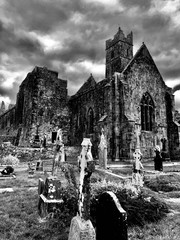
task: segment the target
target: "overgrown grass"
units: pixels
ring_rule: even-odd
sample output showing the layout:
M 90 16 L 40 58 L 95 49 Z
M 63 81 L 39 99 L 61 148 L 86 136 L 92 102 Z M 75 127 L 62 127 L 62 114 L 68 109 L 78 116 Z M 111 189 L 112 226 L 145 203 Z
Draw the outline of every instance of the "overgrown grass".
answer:
M 154 191 L 158 192 L 159 191 L 169 192 L 174 191 L 180 191 L 180 176 L 175 174 L 171 174 L 173 175 L 159 175 L 153 178 L 147 179 L 145 179 L 145 185 Z
M 161 220 L 158 224 L 154 223 L 146 224 L 143 228 L 136 226 L 129 229 L 128 239 L 131 240 L 135 240 L 139 239 L 144 240 L 179 240 L 180 232 L 180 216 L 178 215 L 174 215 L 176 216 L 170 216 Z
M 133 187 L 129 181 L 128 181 L 124 183 L 119 183 L 119 184 L 112 182 L 102 181 L 104 182 L 97 182 L 92 185 L 91 211 L 92 221 L 96 226 L 96 213 L 98 202 L 98 200 L 101 194 L 106 191 L 110 191 L 114 192 L 122 206 L 127 213 L 128 219 L 128 226 L 134 226 L 132 225 L 143 226 L 150 222 L 156 222 L 165 217 L 168 212 L 168 208 L 166 204 L 165 203 L 160 201 L 154 197 L 144 196 L 146 195 L 141 193 L 137 194 L 136 188 Z

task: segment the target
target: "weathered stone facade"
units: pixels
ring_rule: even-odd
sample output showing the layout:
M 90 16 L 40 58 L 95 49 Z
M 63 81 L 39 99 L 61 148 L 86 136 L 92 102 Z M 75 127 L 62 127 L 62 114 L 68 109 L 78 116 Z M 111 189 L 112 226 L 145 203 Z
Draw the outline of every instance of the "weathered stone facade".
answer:
M 39 139 L 43 139 L 45 133 L 46 134 L 47 140 L 51 141 L 53 132 L 56 133 L 59 127 L 63 126 L 64 134 L 64 140 L 67 144 L 68 139 L 67 134 L 69 131 L 69 112 L 67 104 L 67 81 L 58 78 L 58 72 L 51 71 L 46 68 L 35 67 L 35 69 L 30 73 L 27 76 L 20 86 L 19 91 L 17 95 L 16 106 L 12 109 L 0 116 L 1 129 L 4 130 L 5 129 L 4 122 L 6 123 L 6 129 L 11 127 L 11 133 L 16 135 L 16 145 L 25 146 L 29 146 L 37 135 L 39 136 Z M 5 119 L 9 119 L 9 114 L 15 111 L 15 116 L 12 122 L 10 122 L 10 127 Z
M 132 155 L 138 144 L 144 156 L 146 159 L 154 157 L 154 149 L 155 145 L 160 145 L 166 157 L 173 158 L 179 154 L 179 124 L 174 117 L 175 110 L 174 107 L 174 96 L 171 88 L 166 86 L 144 42 L 137 52 L 133 57 L 133 36 L 131 32 L 126 37 L 120 28 L 113 38 L 106 41 L 106 78 L 99 82 L 96 82 L 92 74 L 82 86 L 77 93 L 69 98 L 67 94 L 67 81 L 58 78 L 58 73 L 49 70 L 45 68 L 36 67 L 26 78 L 22 83 L 19 90 L 15 107 L 4 113 L 0 117 L 0 129 L 2 135 L 7 134 L 15 136 L 17 145 L 24 146 L 29 145 L 38 134 L 40 140 L 45 133 L 47 136 L 47 142 L 53 142 L 56 132 L 59 127 L 63 128 L 64 144 L 73 146 L 80 145 L 84 137 L 90 137 L 93 144 L 92 152 L 94 157 L 98 157 L 98 147 L 100 139 L 101 128 L 104 128 L 104 133 L 107 139 L 108 154 L 108 158 L 114 160 L 121 160 L 132 159 Z

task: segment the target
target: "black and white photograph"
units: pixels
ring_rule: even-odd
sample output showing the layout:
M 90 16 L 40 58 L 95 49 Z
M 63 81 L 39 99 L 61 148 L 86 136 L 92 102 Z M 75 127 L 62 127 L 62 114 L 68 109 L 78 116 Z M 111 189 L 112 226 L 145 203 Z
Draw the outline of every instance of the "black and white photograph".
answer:
M 0 0 L 0 200 L 0 240 L 163 240 L 180 240 L 180 4 L 179 0 L 10 0 Z

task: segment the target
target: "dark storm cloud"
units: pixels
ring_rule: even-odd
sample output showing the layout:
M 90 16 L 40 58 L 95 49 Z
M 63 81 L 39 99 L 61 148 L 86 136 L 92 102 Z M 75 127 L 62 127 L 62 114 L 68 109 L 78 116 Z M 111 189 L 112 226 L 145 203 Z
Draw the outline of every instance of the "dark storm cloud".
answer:
M 122 4 L 128 8 L 135 7 L 137 7 L 141 9 L 146 10 L 146 11 L 150 9 L 152 5 L 152 0 L 119 0 L 120 3 L 124 3 Z
M 171 20 L 172 19 L 168 16 L 164 14 L 160 14 L 159 12 L 154 13 L 156 14 L 152 14 L 146 15 L 143 17 L 142 26 L 144 30 L 149 32 L 151 35 L 152 31 L 153 33 L 157 32 L 161 32 L 165 30 L 165 27 L 167 30 L 169 23 L 170 25 Z
M 5 97 L 9 96 L 9 89 L 4 88 L 0 86 L 0 96 Z
M 28 53 L 33 54 L 31 53 L 37 54 L 43 52 L 43 49 L 39 41 L 38 40 L 33 38 L 34 37 L 27 36 L 23 36 L 21 37 L 17 37 L 17 39 L 16 39 L 14 47 L 18 49 L 22 54 L 22 52 L 24 53 Z
M 81 7 L 80 1 L 75 0 L 71 1 L 66 0 L 68 1 L 62 0 L 63 1 L 55 0 L 51 1 L 41 0 L 8 0 L 7 3 L 8 3 L 7 8 L 9 10 L 11 14 L 18 15 L 23 21 L 24 27 L 32 31 L 37 31 L 46 33 L 52 31 L 53 31 L 54 27 L 58 26 L 61 27 L 60 24 L 61 24 L 69 19 L 74 11 L 80 11 Z
M 0 32 L 1 36 L 0 41 L 0 51 L 12 54 L 14 52 L 18 52 L 18 54 L 30 54 L 35 53 L 37 54 L 41 52 L 42 50 L 43 52 L 42 47 L 39 41 L 30 35 L 26 34 L 28 33 L 19 34 L 11 27 L 5 27 L 5 26 L 0 20 Z
M 169 67 L 165 68 L 161 68 L 161 71 L 163 72 L 163 76 L 165 77 L 166 80 L 166 78 L 175 79 L 179 78 L 180 80 L 180 68 L 176 66 L 175 67 L 171 67 L 167 68 Z
M 60 50 L 56 51 L 53 51 L 48 54 L 47 57 L 49 57 L 52 59 L 58 59 L 63 62 L 74 62 L 80 60 L 100 60 L 102 57 L 102 53 L 103 49 L 100 48 L 102 47 L 98 44 L 95 45 L 87 43 L 84 41 L 83 40 L 79 41 L 75 40 L 77 41 L 72 41 L 66 42 L 66 46 Z

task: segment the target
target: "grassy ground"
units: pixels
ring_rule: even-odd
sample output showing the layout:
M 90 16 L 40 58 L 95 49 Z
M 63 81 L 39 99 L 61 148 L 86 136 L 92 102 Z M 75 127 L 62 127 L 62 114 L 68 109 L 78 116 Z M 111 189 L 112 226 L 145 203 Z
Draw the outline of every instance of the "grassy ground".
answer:
M 116 174 L 119 174 L 124 176 L 128 176 L 132 174 L 132 167 L 131 165 L 127 165 L 129 166 L 118 168 L 119 169 L 113 168 L 112 167 L 111 171 Z M 167 173 L 170 172 L 168 173 L 175 172 L 180 172 L 180 165 L 178 165 L 166 166 L 164 163 L 163 172 Z M 149 171 L 154 171 L 154 166 L 147 166 L 149 165 L 145 166 L 144 165 L 145 175 L 148 175 L 149 173 Z
M 25 168 L 16 169 L 17 178 L 10 180 L 0 180 L 0 188 L 10 187 L 14 189 L 14 192 L 9 192 L 1 193 L 0 210 L 0 240 L 26 240 L 24 239 L 33 240 L 48 240 L 53 239 L 51 240 L 63 239 L 59 232 L 54 232 L 53 228 L 49 227 L 47 223 L 41 223 L 38 214 L 37 210 L 38 200 L 38 178 L 44 176 L 41 174 L 37 174 L 32 178 L 28 178 L 28 173 Z
M 67 240 L 68 234 L 68 229 L 64 229 L 66 232 L 61 232 L 56 228 L 47 222 L 41 222 L 37 212 L 38 196 L 37 186 L 39 177 L 45 177 L 40 173 L 36 173 L 34 178 L 28 178 L 27 166 L 16 169 L 17 178 L 10 180 L 0 180 L 0 188 L 10 187 L 14 188 L 14 192 L 8 193 L 1 193 L 0 200 L 0 239 L 3 240 L 42 240 Z M 139 227 L 135 226 L 128 229 L 129 240 L 141 239 L 150 240 L 172 240 L 179 239 L 180 233 L 180 214 L 175 214 L 171 211 L 166 218 L 157 223 L 151 223 L 147 224 L 143 227 Z M 159 182 L 155 181 L 151 181 L 151 189 L 144 187 L 143 194 L 147 196 L 154 196 L 164 201 L 166 199 L 180 197 L 180 191 L 176 190 L 162 192 L 157 185 L 162 181 L 173 181 L 180 186 L 179 176 L 175 176 L 174 178 L 165 177 L 159 180 Z M 178 212 L 180 212 L 180 204 L 175 202 L 167 202 L 171 210 Z M 104 177 L 97 174 L 99 173 L 94 173 L 92 178 L 102 178 Z M 156 191 L 154 191 L 152 186 L 157 187 Z

